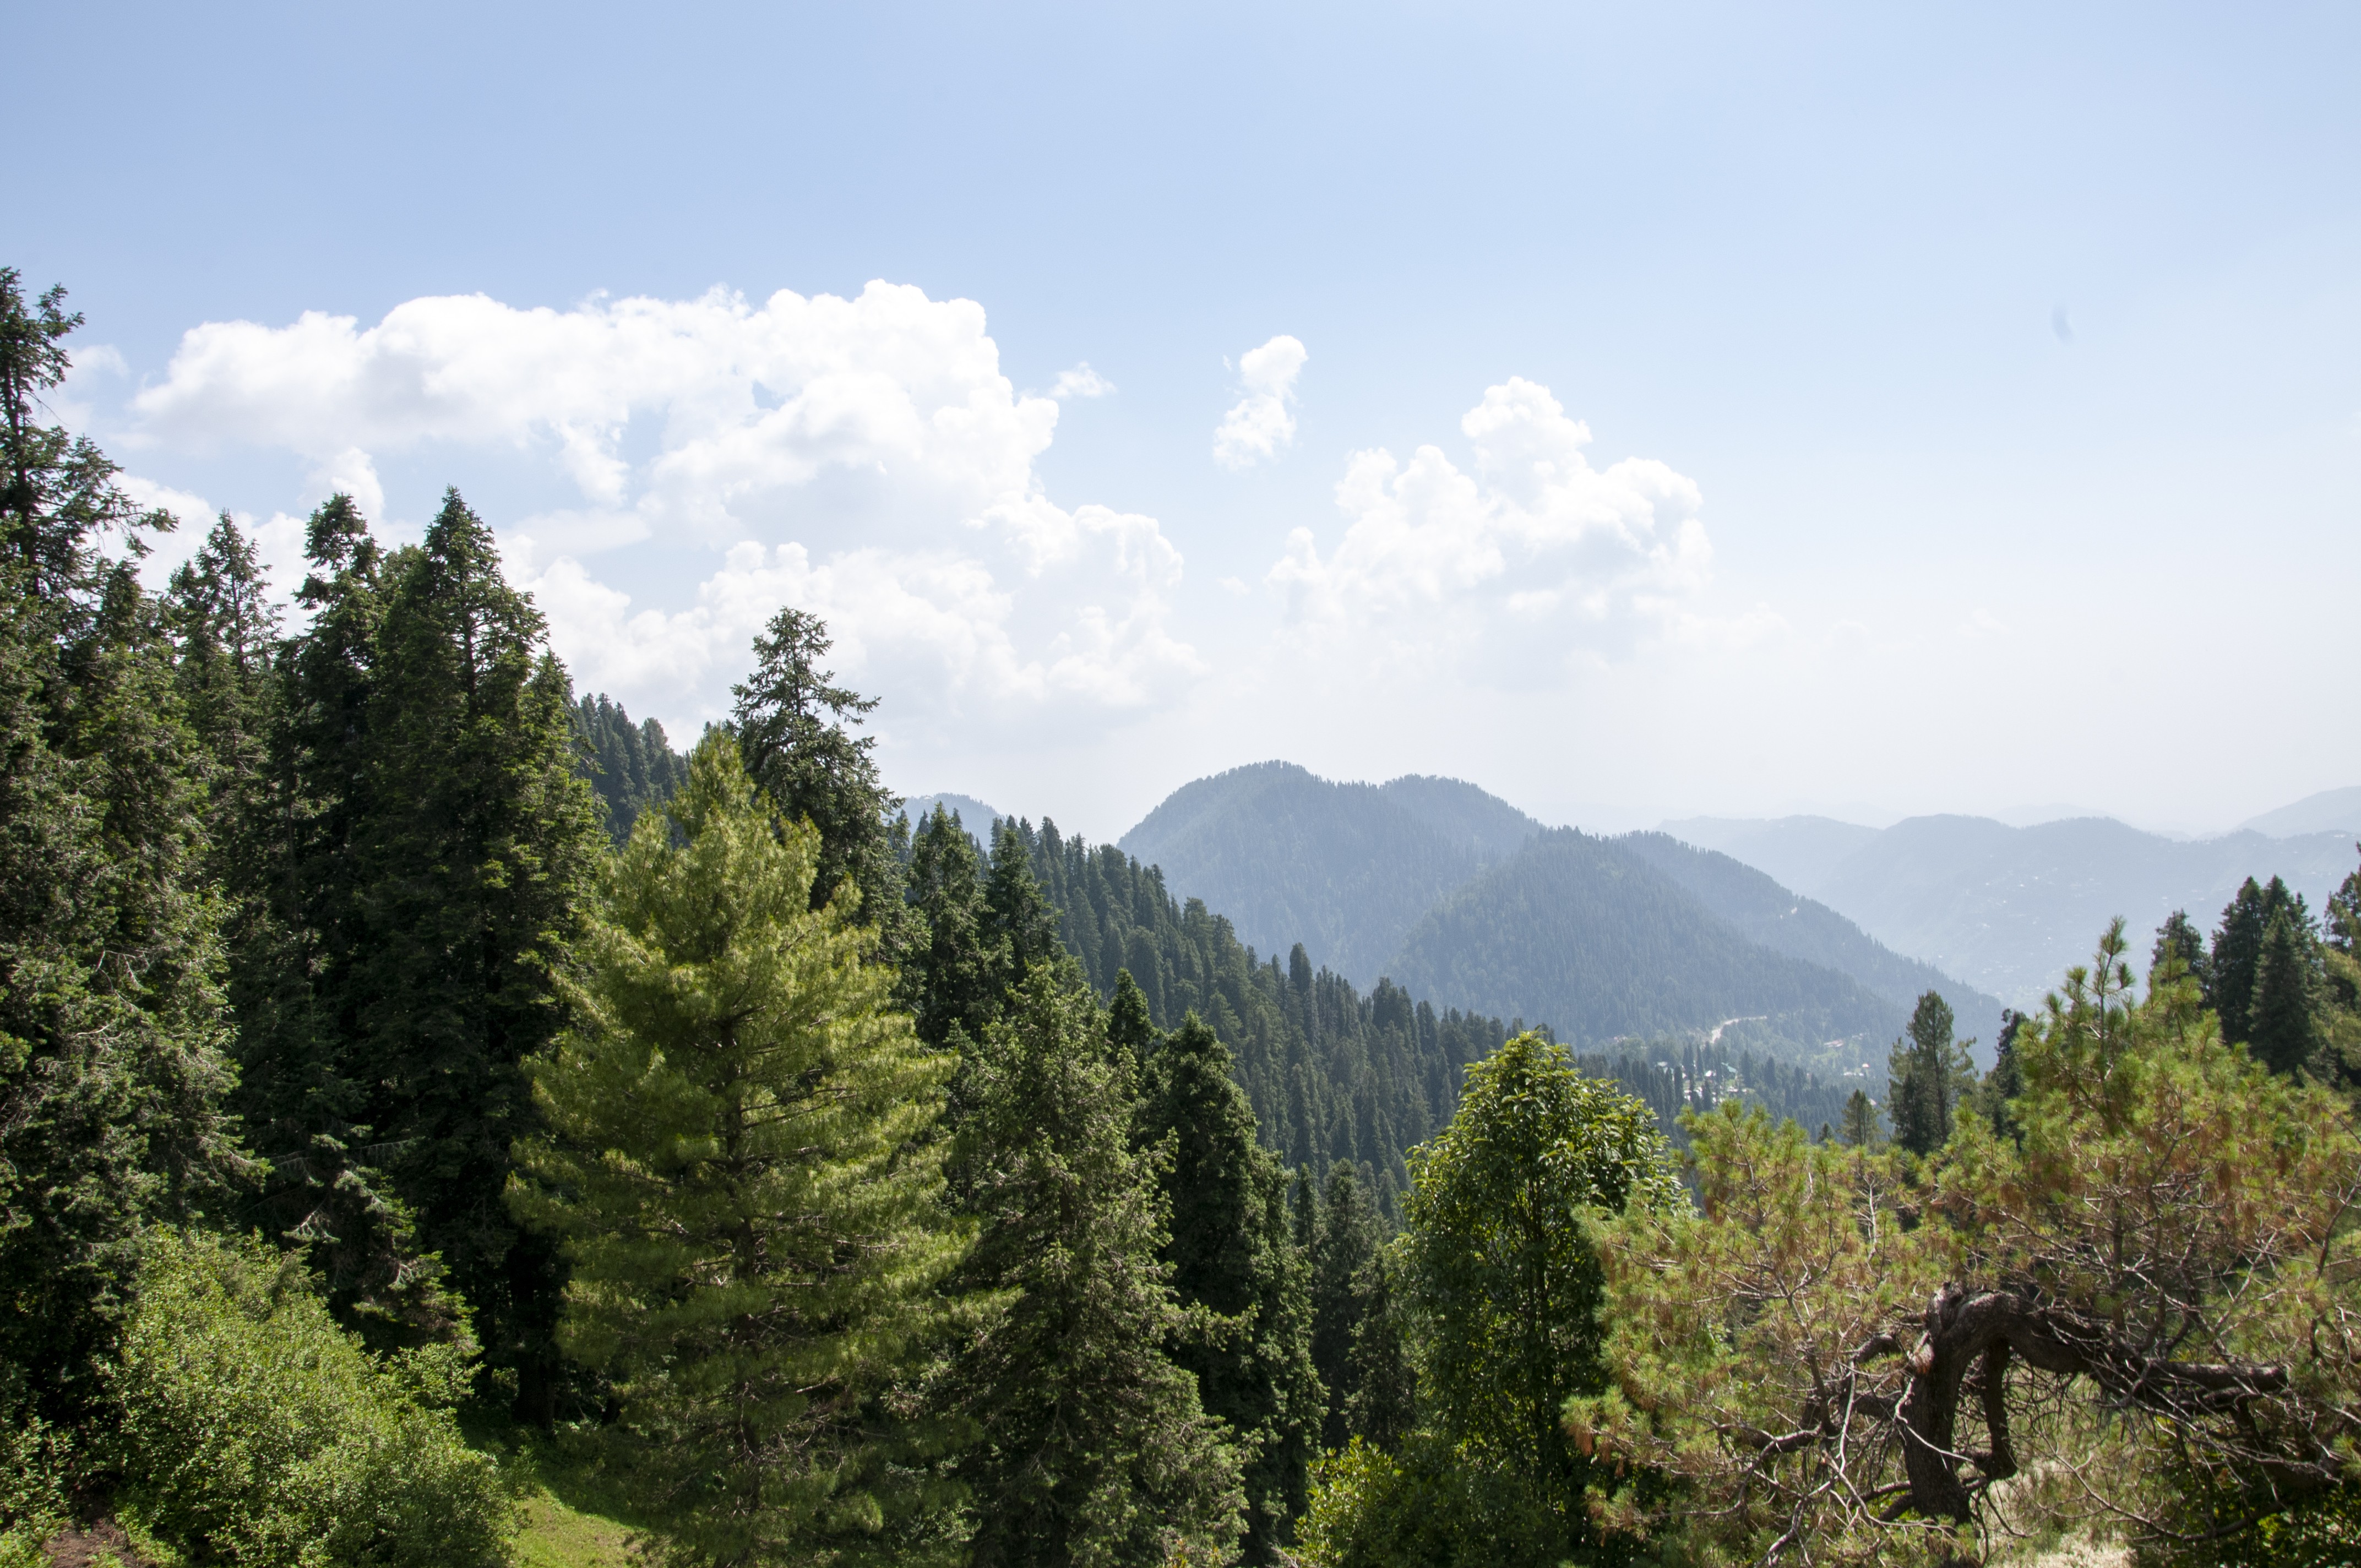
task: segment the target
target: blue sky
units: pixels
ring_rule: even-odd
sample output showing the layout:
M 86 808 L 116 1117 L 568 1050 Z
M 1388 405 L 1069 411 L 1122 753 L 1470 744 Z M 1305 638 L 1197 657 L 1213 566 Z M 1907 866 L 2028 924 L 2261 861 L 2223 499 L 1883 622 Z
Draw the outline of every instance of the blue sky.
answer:
M 1991 811 L 2057 802 L 2200 829 L 2361 777 L 2347 672 L 2361 552 L 2361 19 L 2350 8 L 1319 6 L 402 7 L 20 7 L 11 25 L 20 126 L 0 259 L 72 290 L 91 346 L 63 409 L 181 510 L 226 507 L 280 543 L 330 485 L 359 486 L 400 538 L 456 483 L 500 531 L 581 679 L 685 732 L 725 704 L 749 620 L 791 598 L 831 615 L 853 680 L 878 693 L 888 774 L 1111 836 L 1190 776 L 1275 755 L 1345 778 L 1454 773 L 1553 819 L 1616 827 L 1691 813 Z

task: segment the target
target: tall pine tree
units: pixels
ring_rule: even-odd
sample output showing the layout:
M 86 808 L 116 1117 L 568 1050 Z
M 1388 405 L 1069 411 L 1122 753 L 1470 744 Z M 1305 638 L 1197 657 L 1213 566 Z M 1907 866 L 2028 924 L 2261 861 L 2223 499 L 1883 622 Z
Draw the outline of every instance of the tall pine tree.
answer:
M 926 1047 L 890 1003 L 888 971 L 868 960 L 876 931 L 851 924 L 838 904 L 809 905 L 820 845 L 809 826 L 785 823 L 750 784 L 731 736 L 716 731 L 700 743 L 665 821 L 644 817 L 614 867 L 603 910 L 584 936 L 576 1026 L 533 1063 L 548 1131 L 522 1142 L 513 1202 L 534 1225 L 565 1235 L 575 1275 L 565 1322 L 569 1345 L 613 1378 L 620 1418 L 601 1439 L 650 1509 L 664 1519 L 673 1562 L 719 1567 L 805 1558 L 816 1537 L 880 1527 L 904 1494 L 879 1486 L 867 1400 L 948 1310 L 938 1287 L 961 1260 L 968 1237 L 941 1204 L 943 1141 L 931 1135 L 954 1058 Z
M 1289 1230 L 1283 1174 L 1274 1155 L 1257 1143 L 1252 1107 L 1232 1077 L 1231 1054 L 1211 1029 L 1191 1014 L 1159 1051 L 1139 1126 L 1148 1146 L 1169 1146 L 1171 1235 L 1168 1252 L 1182 1302 L 1220 1321 L 1215 1329 L 1176 1341 L 1174 1358 L 1195 1374 L 1205 1409 L 1229 1422 L 1246 1450 L 1246 1556 L 1251 1563 L 1276 1562 L 1305 1505 L 1309 1463 L 1323 1415 L 1322 1389 L 1312 1362 L 1308 1267 Z
M 1160 1150 L 1137 1151 L 1130 1143 L 1136 1069 L 1130 1047 L 1103 1032 L 1096 1005 L 1078 985 L 1038 969 L 1012 999 L 1009 1017 L 986 1028 L 963 1068 L 963 1114 L 953 1176 L 961 1205 L 984 1226 L 966 1277 L 974 1288 L 1008 1296 L 958 1357 L 953 1397 L 981 1434 L 957 1467 L 972 1492 L 972 1562 L 982 1568 L 1166 1563 L 1178 1545 L 1220 1553 L 1241 1528 L 1237 1454 L 1220 1424 L 1203 1412 L 1195 1378 L 1170 1360 L 1165 1346 L 1189 1330 L 1160 1252 L 1168 1240 L 1168 1201 L 1158 1179 Z

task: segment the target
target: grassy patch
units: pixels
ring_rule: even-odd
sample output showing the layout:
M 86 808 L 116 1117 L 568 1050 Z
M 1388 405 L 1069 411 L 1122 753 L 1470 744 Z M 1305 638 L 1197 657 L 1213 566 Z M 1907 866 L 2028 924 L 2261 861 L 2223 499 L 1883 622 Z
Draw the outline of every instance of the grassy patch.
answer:
M 514 1556 L 518 1568 L 628 1568 L 637 1561 L 631 1549 L 634 1537 L 648 1533 L 609 1476 L 604 1475 L 585 1443 L 564 1430 L 552 1436 L 516 1424 L 497 1414 L 478 1409 L 463 1413 L 462 1426 L 472 1447 L 496 1457 L 520 1506 L 523 1520 Z

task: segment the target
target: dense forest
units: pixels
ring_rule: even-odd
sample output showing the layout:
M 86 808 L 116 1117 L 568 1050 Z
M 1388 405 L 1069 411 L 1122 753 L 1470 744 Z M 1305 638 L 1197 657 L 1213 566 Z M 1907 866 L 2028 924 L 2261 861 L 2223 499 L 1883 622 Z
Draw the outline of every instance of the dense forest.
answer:
M 1257 948 L 1134 856 L 1004 817 L 983 838 L 941 807 L 910 817 L 879 775 L 865 696 L 828 669 L 829 628 L 789 605 L 759 635 L 730 714 L 683 756 L 607 698 L 578 696 L 480 517 L 451 490 L 417 543 L 390 548 L 346 494 L 309 516 L 304 578 L 281 598 L 227 515 L 155 587 L 142 561 L 178 520 L 134 505 L 104 452 L 45 419 L 81 318 L 0 271 L 0 1563 L 491 1568 L 495 1564 L 1315 1564 L 1329 1568 L 1982 1561 L 2078 1534 L 2173 1564 L 2347 1563 L 2360 1521 L 2361 871 L 2318 914 L 2278 879 L 2246 882 L 2215 923 L 2177 913 L 2140 954 L 2116 921 L 2037 1015 L 2006 1017 L 1982 1071 L 1934 989 L 1906 1005 L 1742 938 L 1686 894 L 1607 908 L 1592 890 L 1643 863 L 1583 835 L 1541 834 L 1467 883 L 1412 943 L 1444 997 L 1555 965 L 1571 1045 L 1532 1029 Z M 1783 1018 L 1891 1037 L 1875 1080 L 1818 1076 L 1779 1051 Z M 1763 993 L 1784 1011 L 1692 1031 L 1696 1006 Z M 1481 808 L 1446 781 L 1396 781 L 1430 817 Z

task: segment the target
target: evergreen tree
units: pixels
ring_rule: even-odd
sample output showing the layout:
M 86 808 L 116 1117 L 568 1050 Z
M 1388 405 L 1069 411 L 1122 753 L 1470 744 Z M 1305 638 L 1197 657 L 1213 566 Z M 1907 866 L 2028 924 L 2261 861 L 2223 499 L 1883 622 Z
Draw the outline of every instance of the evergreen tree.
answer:
M 1330 1168 L 1324 1196 L 1306 1211 L 1317 1219 L 1307 1246 L 1312 1261 L 1312 1357 L 1327 1396 L 1321 1442 L 1324 1449 L 1343 1448 L 1352 1431 L 1350 1410 L 1361 1389 L 1355 1347 L 1381 1284 L 1378 1259 L 1385 1239 L 1385 1226 L 1353 1164 L 1340 1161 Z
M 1553 1565 L 1597 1541 L 1582 1500 L 1592 1461 L 1575 1448 L 1560 1423 L 1567 1398 L 1604 1391 L 1602 1273 L 1584 1230 L 1584 1211 L 1683 1207 L 1670 1153 L 1646 1107 L 1635 1099 L 1579 1074 L 1565 1049 L 1529 1032 L 1470 1071 L 1459 1111 L 1444 1133 L 1417 1152 L 1403 1248 L 1415 1313 L 1422 1409 L 1455 1464 L 1493 1478 L 1492 1516 L 1475 1530 L 1493 1541 L 1494 1562 Z
M 1135 1151 L 1129 1138 L 1136 1070 L 1129 1045 L 1104 1035 L 1088 994 L 1038 970 L 1012 1000 L 1009 1018 L 988 1026 L 966 1061 L 954 1179 L 961 1203 L 984 1227 L 965 1275 L 971 1285 L 1007 1298 L 960 1355 L 953 1379 L 957 1405 L 982 1433 L 956 1467 L 972 1490 L 975 1526 L 969 1559 L 980 1568 L 1166 1563 L 1178 1544 L 1220 1555 L 1240 1530 L 1238 1458 L 1218 1422 L 1202 1412 L 1195 1379 L 1170 1360 L 1164 1347 L 1189 1331 L 1159 1253 L 1167 1241 L 1167 1202 L 1157 1178 L 1160 1151 Z
M 1389 1245 L 1370 1257 L 1355 1287 L 1361 1302 L 1346 1360 L 1345 1380 L 1352 1389 L 1345 1404 L 1345 1428 L 1348 1435 L 1389 1453 L 1399 1450 L 1417 1422 L 1418 1378 L 1411 1353 L 1408 1304 L 1400 1277 L 1402 1267 L 1398 1245 Z
M 2300 896 L 2293 894 L 2278 875 L 2259 886 L 2251 876 L 2245 881 L 2224 911 L 2209 959 L 2212 974 L 2212 999 L 2220 1017 L 2224 1040 L 2242 1045 L 2251 1038 L 2250 1011 L 2264 944 L 2273 918 L 2285 912 L 2308 929 L 2311 920 Z
M 63 341 L 81 323 L 55 288 L 28 303 L 14 269 L 0 269 L 0 1378 L 15 1378 L 56 1418 L 76 1415 L 92 1397 L 94 1357 L 113 1332 L 113 1309 L 129 1285 L 143 1226 L 192 1216 L 244 1168 L 222 1109 L 228 1083 L 218 986 L 217 905 L 206 885 L 203 745 L 188 725 L 159 609 L 133 571 L 143 531 L 171 526 L 161 513 L 142 514 L 115 483 L 116 468 L 91 442 L 40 422 L 42 398 L 60 385 L 71 363 Z M 126 554 L 110 560 L 99 547 L 111 533 Z
M 994 953 L 981 857 L 957 816 L 939 806 L 921 824 L 910 840 L 905 894 L 910 914 L 900 959 L 899 997 L 914 1015 L 920 1037 L 932 1047 L 961 1047 L 978 1038 L 998 1012 L 1005 967 Z
M 2016 1053 L 2016 1036 L 2028 1020 L 2013 1009 L 2003 1009 L 2002 1025 L 1996 1043 L 1994 1067 L 1977 1086 L 1973 1097 L 1973 1109 L 1989 1122 L 1998 1136 L 2014 1140 L 2020 1136 L 2022 1130 L 2015 1102 L 2024 1091 L 2023 1069 Z M 2180 955 L 2183 949 L 2176 943 L 2169 950 L 2170 963 L 2185 963 Z M 2162 961 L 2153 973 L 2169 974 L 2175 972 Z
M 1246 1560 L 1274 1563 L 1305 1502 L 1309 1463 L 1323 1415 L 1322 1389 L 1311 1359 L 1308 1269 L 1289 1232 L 1283 1174 L 1275 1156 L 1257 1143 L 1252 1107 L 1231 1076 L 1231 1055 L 1212 1030 L 1191 1014 L 1155 1058 L 1153 1084 L 1140 1115 L 1140 1134 L 1149 1146 L 1169 1146 L 1171 1233 L 1167 1253 L 1182 1303 L 1221 1321 L 1213 1331 L 1180 1338 L 1174 1359 L 1195 1374 L 1203 1408 L 1229 1423 L 1246 1453 Z
M 1954 1014 L 1939 994 L 1929 991 L 1920 996 L 1908 1025 L 1907 1036 L 1895 1042 L 1892 1051 L 1887 1111 L 1896 1146 L 1923 1157 L 1942 1146 L 1950 1135 L 1955 1110 L 1975 1081 L 1967 1045 L 1953 1042 Z
M 891 956 L 901 936 L 898 864 L 887 824 L 902 803 L 883 785 L 873 758 L 874 738 L 850 733 L 878 703 L 834 683 L 834 672 L 818 667 L 832 643 L 821 619 L 790 606 L 778 611 L 754 643 L 757 669 L 734 688 L 733 730 L 738 734 L 750 773 L 789 820 L 810 820 L 820 834 L 820 858 L 812 894 L 816 906 L 830 900 L 848 879 L 860 891 L 862 917 L 882 925 Z
M 2252 1056 L 2275 1071 L 2294 1077 L 2311 1068 L 2323 1042 L 2320 1015 L 2324 982 L 2316 937 L 2298 898 L 2272 913 L 2260 943 L 2246 1017 L 2247 1044 Z
M 547 1131 L 522 1143 L 512 1202 L 529 1223 L 562 1235 L 574 1270 L 562 1332 L 571 1350 L 612 1377 L 620 1417 L 599 1439 L 665 1529 L 674 1562 L 718 1567 L 778 1561 L 824 1532 L 881 1524 L 902 1497 L 894 1490 L 845 1485 L 875 1475 L 866 1398 L 948 1310 L 937 1288 L 959 1263 L 968 1238 L 941 1205 L 943 1142 L 931 1136 L 953 1058 L 927 1048 L 888 1003 L 889 972 L 870 961 L 877 936 L 836 905 L 810 905 L 821 846 L 813 828 L 786 822 L 752 787 L 730 735 L 714 732 L 699 745 L 664 820 L 645 817 L 613 866 L 602 907 L 583 936 L 576 1026 L 532 1063 Z
M 2151 973 L 2165 969 L 2169 959 L 2177 959 L 2186 973 L 2197 982 L 2205 1007 L 2214 1006 L 2212 962 L 2203 934 L 2197 928 L 2185 911 L 2176 909 L 2158 930 L 2152 954 Z
M 1145 995 L 1127 970 L 1118 970 L 1109 1009 L 1108 1036 L 1111 1043 L 1129 1052 L 1135 1067 L 1144 1071 L 1152 1054 L 1161 1043 L 1162 1036 L 1154 1025 Z
M 617 848 L 626 842 L 641 811 L 666 803 L 686 774 L 686 759 L 673 751 L 662 725 L 652 717 L 634 727 L 621 706 L 602 694 L 581 696 L 573 711 L 573 726 L 585 753 L 578 758 L 578 768 L 603 806 L 609 836 Z

